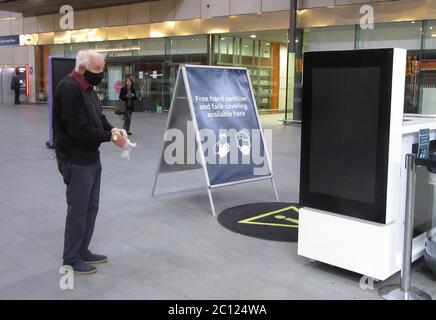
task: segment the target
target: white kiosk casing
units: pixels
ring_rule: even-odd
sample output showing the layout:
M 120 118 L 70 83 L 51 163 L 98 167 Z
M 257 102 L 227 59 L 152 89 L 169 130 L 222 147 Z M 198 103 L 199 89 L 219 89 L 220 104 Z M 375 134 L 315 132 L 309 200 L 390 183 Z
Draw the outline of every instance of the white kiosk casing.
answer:
M 402 254 L 405 188 L 405 181 L 404 154 L 402 154 L 402 132 L 406 63 L 406 49 L 393 49 L 392 87 L 391 94 L 389 141 L 387 172 L 387 185 L 385 223 L 380 223 L 308 207 L 302 207 L 299 212 L 299 229 L 298 254 L 308 258 L 349 270 L 379 280 L 383 280 L 400 270 Z M 423 248 L 421 242 L 414 252 L 414 259 L 418 258 Z
M 413 152 L 413 145 L 418 143 L 420 129 L 430 128 L 430 140 L 436 140 L 436 117 L 406 116 L 401 132 L 402 138 L 402 150 L 399 154 L 400 168 L 398 176 L 400 181 L 396 190 L 400 195 L 392 200 L 399 205 L 394 218 L 389 224 L 378 224 L 306 207 L 300 209 L 298 253 L 303 256 L 365 275 L 380 280 L 384 280 L 397 272 L 401 270 L 403 243 L 405 208 L 406 182 L 406 170 L 404 164 L 406 155 Z M 424 252 L 427 236 L 424 232 L 415 236 L 413 240 L 412 259 L 414 261 L 420 258 Z M 435 201 L 429 198 L 425 203 L 416 203 L 414 208 L 419 209 L 419 207 L 432 211 L 431 215 L 435 216 L 434 209 L 427 208 Z M 433 227 L 430 233 L 435 241 L 436 232 L 433 222 Z M 418 180 L 425 169 L 421 173 L 418 169 Z M 428 180 L 423 176 L 423 184 Z M 416 192 L 420 192 L 419 185 Z M 435 195 L 430 192 L 429 197 Z M 415 209 L 415 222 L 417 213 Z

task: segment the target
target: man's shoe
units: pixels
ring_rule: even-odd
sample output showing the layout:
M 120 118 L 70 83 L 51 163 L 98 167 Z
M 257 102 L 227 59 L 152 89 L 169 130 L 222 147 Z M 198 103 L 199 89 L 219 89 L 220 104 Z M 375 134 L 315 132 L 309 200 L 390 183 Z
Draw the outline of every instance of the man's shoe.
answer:
M 97 268 L 94 266 L 87 263 L 83 261 L 79 261 L 72 264 L 65 264 L 65 267 L 71 267 L 75 274 L 80 274 L 84 275 L 93 274 L 97 272 Z
M 89 252 L 82 256 L 81 257 L 84 262 L 92 264 L 100 264 L 105 263 L 108 261 L 108 257 L 104 255 L 93 254 L 93 253 L 89 251 Z

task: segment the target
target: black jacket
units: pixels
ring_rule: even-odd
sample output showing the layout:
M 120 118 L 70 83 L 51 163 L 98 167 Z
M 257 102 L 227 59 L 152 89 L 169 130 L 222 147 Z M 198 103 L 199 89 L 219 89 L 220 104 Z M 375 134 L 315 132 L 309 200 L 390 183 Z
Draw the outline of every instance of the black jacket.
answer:
M 59 159 L 69 163 L 82 165 L 93 164 L 99 160 L 99 148 L 101 143 L 110 141 L 112 136 L 111 132 L 112 126 L 102 113 L 100 103 L 96 94 L 91 87 L 86 90 L 82 87 L 76 79 L 70 75 L 61 80 L 55 91 L 53 101 L 53 126 L 55 138 L 56 155 Z
M 12 78 L 11 83 L 11 88 L 12 90 L 16 90 L 20 89 L 21 86 L 19 77 L 18 75 L 14 75 Z
M 125 102 L 126 104 L 126 109 L 132 112 L 134 111 L 134 100 L 137 100 L 136 92 L 135 88 L 131 87 L 131 92 L 134 96 L 131 97 L 129 102 L 129 98 L 127 97 L 127 93 L 128 91 L 126 86 L 125 86 L 120 90 L 119 99 Z

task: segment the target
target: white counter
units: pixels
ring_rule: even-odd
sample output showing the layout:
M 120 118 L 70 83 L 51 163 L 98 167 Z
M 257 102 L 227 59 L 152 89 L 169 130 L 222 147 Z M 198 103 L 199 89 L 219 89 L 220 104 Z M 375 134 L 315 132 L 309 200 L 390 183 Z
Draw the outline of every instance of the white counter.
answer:
M 434 116 L 423 116 L 407 114 L 404 117 L 402 134 L 416 133 L 420 131 L 419 130 L 424 128 L 428 128 L 432 130 L 436 129 L 436 115 Z
M 391 134 L 402 135 L 402 142 L 401 149 L 396 147 L 397 153 L 390 156 L 389 162 L 399 164 L 394 167 L 394 177 L 396 174 L 396 187 L 391 189 L 387 197 L 387 208 L 395 206 L 396 210 L 391 210 L 386 224 L 381 224 L 306 207 L 300 209 L 300 219 L 299 242 L 298 250 L 299 254 L 314 260 L 337 266 L 379 280 L 384 280 L 401 270 L 403 243 L 406 191 L 406 180 L 405 157 L 407 153 L 412 153 L 413 145 L 418 143 L 420 129 L 430 128 L 430 140 L 436 140 L 436 117 L 426 117 L 405 115 L 401 132 L 396 131 Z M 423 255 L 426 238 L 426 233 L 421 233 L 414 238 L 412 259 L 415 261 Z M 426 169 L 422 167 L 420 185 L 426 185 Z M 417 203 L 425 208 L 430 205 L 425 203 Z M 428 200 L 418 199 L 417 193 L 417 201 L 424 202 Z

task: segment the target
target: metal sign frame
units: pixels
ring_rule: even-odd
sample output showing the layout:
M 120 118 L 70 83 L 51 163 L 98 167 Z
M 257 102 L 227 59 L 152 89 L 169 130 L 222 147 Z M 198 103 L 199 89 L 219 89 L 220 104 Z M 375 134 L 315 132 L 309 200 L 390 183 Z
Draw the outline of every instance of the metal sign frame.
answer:
M 265 142 L 263 130 L 261 125 L 256 102 L 248 69 L 240 67 L 231 67 L 211 66 L 182 64 L 178 71 L 166 126 L 166 132 L 170 129 L 171 120 L 173 116 L 175 107 L 177 107 L 176 102 L 177 99 L 187 99 L 192 122 L 194 129 L 196 142 L 199 149 L 199 154 L 201 158 L 201 166 L 203 169 L 207 185 L 207 190 L 211 209 L 213 216 L 216 216 L 215 206 L 212 194 L 212 189 L 258 181 L 269 179 L 270 178 L 276 201 L 280 201 L 278 195 L 274 179 L 274 176 L 267 146 Z M 249 88 L 257 122 L 264 148 L 264 152 L 269 171 L 269 175 L 226 183 L 211 185 L 207 168 L 203 147 L 192 100 L 191 92 L 186 70 L 187 66 L 189 68 L 218 69 L 233 69 L 246 71 L 247 78 L 249 84 Z M 156 169 L 154 182 L 152 190 L 152 196 L 154 196 L 159 173 L 161 173 L 161 167 L 164 155 L 165 143 L 165 139 L 164 139 L 161 150 L 160 155 Z M 177 97 L 179 82 L 183 81 L 186 97 Z

